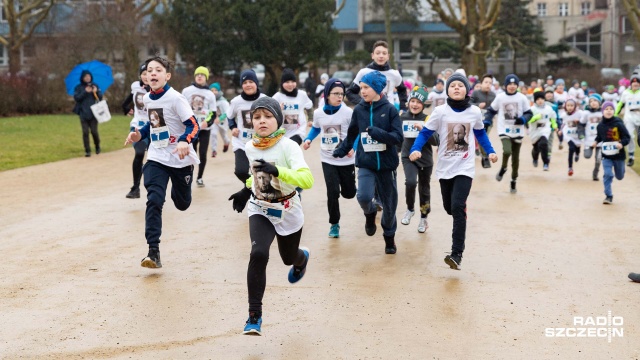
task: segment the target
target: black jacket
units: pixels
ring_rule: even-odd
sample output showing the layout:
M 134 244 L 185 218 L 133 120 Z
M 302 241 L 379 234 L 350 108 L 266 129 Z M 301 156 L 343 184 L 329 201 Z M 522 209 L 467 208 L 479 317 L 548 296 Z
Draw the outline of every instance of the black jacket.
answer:
M 433 166 L 433 153 L 432 146 L 439 146 L 439 137 L 437 133 L 434 133 L 429 139 L 422 149 L 422 156 L 414 162 L 416 166 L 420 167 L 420 168 Z M 404 165 L 405 161 L 409 161 L 410 150 L 417 138 L 404 138 L 401 155 Z M 405 112 L 401 117 L 401 120 L 425 121 L 426 115 L 422 113 L 415 115 L 409 112 Z
M 95 120 L 95 117 L 92 112 L 90 107 L 103 98 L 103 95 L 99 88 L 91 81 L 87 83 L 83 81 L 83 77 L 87 74 L 91 75 L 93 80 L 92 74 L 87 70 L 83 70 L 80 79 L 80 84 L 75 87 L 74 92 L 74 99 L 76 103 L 73 112 L 80 116 L 81 120 L 89 121 L 90 120 Z M 93 92 L 88 92 L 84 89 L 88 86 L 95 86 L 96 88 L 95 97 Z
M 334 156 L 339 157 L 344 157 L 353 147 L 354 141 L 358 138 L 358 142 L 355 165 L 361 168 L 366 168 L 372 170 L 393 170 L 397 169 L 399 162 L 398 152 L 397 147 L 403 142 L 402 124 L 395 106 L 388 101 L 386 97 L 382 97 L 378 102 L 368 103 L 363 100 L 354 108 L 351 120 L 345 140 L 334 152 Z M 379 142 L 387 145 L 386 150 L 377 152 L 365 152 L 361 140 L 357 137 L 363 132 L 367 132 L 371 138 Z
M 624 146 L 628 145 L 631 137 L 623 121 L 619 118 L 614 116 L 613 118 L 607 119 L 603 117 L 602 121 L 597 125 L 597 134 L 595 140 L 597 142 L 607 142 L 616 141 L 621 143 L 623 147 L 618 154 L 612 155 L 608 155 L 602 154 L 603 158 L 614 160 L 626 160 L 626 155 Z

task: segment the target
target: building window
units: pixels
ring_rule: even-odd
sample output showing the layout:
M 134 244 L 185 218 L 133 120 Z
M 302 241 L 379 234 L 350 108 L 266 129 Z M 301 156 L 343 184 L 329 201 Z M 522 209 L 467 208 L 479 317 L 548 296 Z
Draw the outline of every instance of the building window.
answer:
M 412 40 L 410 39 L 407 39 L 403 40 L 399 40 L 399 59 L 402 60 L 412 60 L 413 58 Z
M 574 48 L 599 61 L 601 61 L 602 56 L 601 51 L 602 47 L 601 42 L 601 24 L 600 24 L 564 39 L 568 44 Z
M 343 53 L 346 54 L 356 50 L 357 44 L 358 43 L 354 40 L 344 40 L 343 43 Z
M 569 14 L 569 3 L 559 3 L 559 16 L 563 17 L 567 17 Z
M 0 0 L 0 23 L 8 22 L 7 21 L 6 14 L 5 12 L 4 5 L 2 0 Z
M 589 2 L 582 2 L 581 5 L 581 15 L 587 15 L 591 13 L 591 3 Z
M 4 45 L 0 44 L 0 66 L 4 66 L 8 65 L 8 56 L 6 47 Z
M 538 3 L 537 6 L 537 16 L 540 17 L 545 17 L 547 14 L 546 3 Z

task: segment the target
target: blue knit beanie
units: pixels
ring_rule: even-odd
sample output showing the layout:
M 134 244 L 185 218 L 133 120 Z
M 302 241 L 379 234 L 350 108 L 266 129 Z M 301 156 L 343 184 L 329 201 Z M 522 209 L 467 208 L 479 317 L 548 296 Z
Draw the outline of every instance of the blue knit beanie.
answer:
M 601 95 L 596 93 L 589 95 L 589 98 L 590 100 L 593 99 L 597 100 L 601 105 L 603 100 L 603 99 Z
M 505 87 L 510 84 L 514 82 L 517 86 L 519 83 L 519 78 L 514 74 L 510 74 L 505 77 L 504 85 Z
M 219 83 L 218 82 L 214 82 L 214 83 L 210 85 L 209 89 L 213 89 L 214 88 L 218 90 L 216 91 L 221 91 L 221 87 Z
M 247 80 L 251 80 L 252 81 L 259 87 L 259 82 L 256 74 L 254 70 L 252 69 L 247 69 L 242 72 L 240 76 L 240 84 L 241 86 L 243 82 Z
M 387 80 L 385 76 L 381 72 L 377 71 L 373 71 L 363 76 L 359 82 L 364 83 L 371 87 L 377 94 L 381 94 L 384 89 L 386 85 Z

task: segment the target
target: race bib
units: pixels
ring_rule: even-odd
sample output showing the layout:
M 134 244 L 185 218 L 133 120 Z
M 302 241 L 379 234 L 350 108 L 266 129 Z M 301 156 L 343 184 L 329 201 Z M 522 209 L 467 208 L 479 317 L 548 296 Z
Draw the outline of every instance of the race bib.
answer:
M 566 133 L 568 135 L 577 135 L 577 128 L 567 128 Z
M 151 132 L 150 136 L 151 138 L 151 143 L 154 147 L 158 149 L 167 147 L 170 141 L 170 134 L 169 130 L 167 126 L 161 126 L 163 127 L 150 128 Z
M 620 150 L 620 149 L 617 148 L 617 142 L 603 142 L 601 145 L 602 153 L 605 155 L 609 155 L 609 156 L 618 154 Z
M 516 137 L 523 136 L 524 132 L 524 125 L 506 125 L 505 128 L 505 133 L 510 137 Z
M 362 132 L 360 137 L 363 148 L 365 152 L 374 152 L 385 151 L 386 149 L 386 144 L 380 143 L 372 138 L 371 138 L 367 132 Z
M 204 124 L 202 123 L 206 122 L 206 114 L 195 114 L 196 120 L 197 120 L 199 125 Z
M 253 135 L 255 131 L 252 129 L 243 129 L 241 135 L 242 140 L 246 143 L 247 142 L 252 139 Z
M 249 200 L 249 208 L 251 211 L 260 212 L 273 224 L 277 224 L 283 221 L 284 215 L 286 210 L 285 205 L 278 203 L 270 203 L 257 200 Z
M 321 150 L 330 151 L 332 151 L 336 149 L 339 144 L 340 140 L 338 134 L 332 133 L 328 134 L 326 133 L 322 136 L 321 141 Z
M 403 121 L 403 134 L 405 138 L 416 138 L 418 135 L 420 131 L 416 124 L 420 124 L 423 122 L 419 121 Z

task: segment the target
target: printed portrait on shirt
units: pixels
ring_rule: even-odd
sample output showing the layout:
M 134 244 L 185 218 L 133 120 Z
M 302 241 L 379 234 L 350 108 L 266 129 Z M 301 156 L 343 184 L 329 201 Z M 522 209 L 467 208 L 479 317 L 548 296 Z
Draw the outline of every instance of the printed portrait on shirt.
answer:
M 518 110 L 518 104 L 514 102 L 515 103 L 506 103 L 503 105 L 504 115 L 504 119 L 507 120 L 515 120 L 517 116 Z
M 439 106 L 444 104 L 446 99 L 444 98 L 438 98 L 434 99 L 434 102 L 435 106 Z
M 253 125 L 251 117 L 251 111 L 249 110 L 242 110 L 241 113 L 243 123 L 243 127 L 246 129 L 253 129 Z
M 469 136 L 469 130 L 471 127 L 469 123 L 448 123 L 448 137 L 447 152 L 468 152 L 469 148 L 469 142 L 468 144 Z
M 255 195 L 257 199 L 266 201 L 275 200 L 284 196 L 281 190 L 280 183 L 278 178 L 268 173 L 261 171 L 256 171 L 252 165 L 252 172 L 254 181 Z M 274 164 L 274 161 L 269 163 Z
M 282 103 L 282 109 L 284 117 L 284 125 L 297 125 L 299 122 L 299 105 L 296 103 L 288 103 L 284 102 L 286 103 Z
M 149 109 L 148 114 L 150 125 L 151 127 L 156 128 L 162 127 L 167 125 L 166 124 L 163 115 L 163 111 L 162 107 L 157 109 Z
M 204 96 L 195 94 L 191 96 L 190 106 L 191 105 L 193 111 L 199 113 L 203 113 L 204 111 L 204 106 L 205 100 Z
M 145 109 L 143 98 L 145 94 L 146 93 L 139 92 L 137 93 L 136 93 L 134 98 L 135 100 L 135 105 L 138 110 L 140 110 L 144 111 Z
M 588 122 L 592 124 L 597 123 L 599 123 L 601 119 L 601 117 L 599 116 L 590 116 L 592 117 L 588 117 Z

